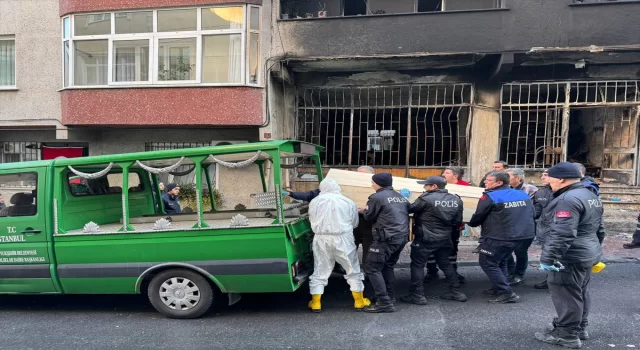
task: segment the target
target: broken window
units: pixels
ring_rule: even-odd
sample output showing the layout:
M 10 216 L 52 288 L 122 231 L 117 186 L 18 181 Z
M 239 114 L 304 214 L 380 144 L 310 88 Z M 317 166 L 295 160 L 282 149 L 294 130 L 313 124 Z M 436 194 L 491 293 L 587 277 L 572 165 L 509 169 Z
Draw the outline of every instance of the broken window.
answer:
M 298 113 L 299 119 L 298 132 L 301 140 L 322 145 L 326 148 L 322 155 L 323 164 L 331 166 L 359 166 L 364 165 L 402 167 L 438 167 L 450 165 L 467 165 L 467 130 L 472 87 L 468 83 L 447 85 L 417 85 L 321 88 L 304 88 L 300 91 Z
M 590 175 L 614 181 L 630 184 L 637 184 L 637 129 L 640 112 L 640 93 L 638 81 L 593 81 L 589 82 L 517 83 L 503 85 L 502 93 L 502 115 L 500 153 L 502 159 L 515 166 L 533 169 L 547 168 L 561 161 L 579 162 L 584 164 Z

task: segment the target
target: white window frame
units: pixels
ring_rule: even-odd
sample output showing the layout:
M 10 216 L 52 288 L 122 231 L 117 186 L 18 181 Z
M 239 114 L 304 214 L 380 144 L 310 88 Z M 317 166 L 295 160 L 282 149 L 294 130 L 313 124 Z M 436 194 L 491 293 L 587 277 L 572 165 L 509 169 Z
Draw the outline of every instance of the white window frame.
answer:
M 262 82 L 260 76 L 262 61 L 261 49 L 262 45 L 262 10 L 260 6 L 234 4 L 196 6 L 197 20 L 197 26 L 195 31 L 168 32 L 158 32 L 158 11 L 193 9 L 194 7 L 182 7 L 155 9 L 125 10 L 107 13 L 111 15 L 111 34 L 99 35 L 75 36 L 74 24 L 74 15 L 63 17 L 61 25 L 63 54 L 62 67 L 63 75 L 62 83 L 63 89 L 72 88 L 136 87 L 165 86 L 260 86 Z M 204 37 L 214 35 L 240 35 L 242 48 L 240 60 L 241 80 L 237 82 L 217 83 L 202 83 L 203 67 L 203 53 Z M 179 80 L 163 81 L 158 78 L 158 57 L 160 40 L 167 39 L 188 39 L 195 38 L 195 70 L 195 80 Z M 85 40 L 104 40 L 108 40 L 108 53 L 107 85 L 76 85 L 74 80 L 75 64 L 75 42 Z M 119 82 L 114 81 L 114 41 L 133 41 L 136 40 L 149 40 L 149 73 L 150 77 L 149 81 Z M 243 11 L 243 23 L 241 28 L 233 29 L 202 30 L 202 11 L 207 8 L 241 7 Z M 154 30 L 150 33 L 115 34 L 115 20 L 118 15 L 133 12 L 153 12 L 152 25 Z M 258 48 L 258 83 L 250 83 L 248 66 L 249 58 L 249 38 L 252 33 L 257 33 L 259 37 Z M 69 86 L 64 86 L 64 42 L 69 42 Z M 259 30 L 251 30 L 249 24 L 251 8 L 259 8 Z M 64 39 L 64 19 L 69 17 L 70 25 L 70 38 Z M 84 15 L 105 15 L 104 11 L 100 13 L 81 14 Z
M 258 6 L 253 6 L 249 5 L 247 7 L 245 25 L 247 29 L 246 42 L 246 57 L 245 61 L 247 66 L 245 80 L 246 78 L 247 85 L 254 86 L 261 86 L 262 46 L 262 37 L 260 34 L 262 30 L 263 23 L 262 22 L 262 8 Z M 250 69 L 249 62 L 251 54 L 250 49 L 250 38 L 252 33 L 258 34 L 258 38 L 257 55 L 258 65 L 256 73 L 256 82 L 252 83 L 250 79 Z M 259 12 L 258 13 L 258 29 L 256 30 L 251 29 L 250 21 L 251 17 L 251 8 L 257 8 Z
M 18 82 L 17 67 L 18 64 L 17 59 L 17 53 L 16 55 L 17 45 L 16 40 L 14 36 L 0 36 L 0 41 L 12 41 L 14 44 L 14 80 L 13 85 L 0 85 L 0 90 L 17 90 L 17 80 Z

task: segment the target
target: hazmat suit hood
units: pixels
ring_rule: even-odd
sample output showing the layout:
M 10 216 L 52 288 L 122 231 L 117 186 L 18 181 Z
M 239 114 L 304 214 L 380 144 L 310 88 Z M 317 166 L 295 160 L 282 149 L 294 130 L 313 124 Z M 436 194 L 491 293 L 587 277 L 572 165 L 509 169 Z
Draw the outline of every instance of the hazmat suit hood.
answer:
M 341 188 L 333 179 L 325 179 L 320 184 L 320 195 L 311 201 L 309 208 L 309 218 L 313 232 L 318 235 L 338 235 L 347 233 L 353 235 L 353 229 L 358 225 L 358 216 L 356 204 L 351 200 L 341 194 Z
M 319 188 L 321 192 L 321 194 L 341 194 L 341 189 L 340 187 L 335 180 L 331 179 L 324 179 L 320 184 Z

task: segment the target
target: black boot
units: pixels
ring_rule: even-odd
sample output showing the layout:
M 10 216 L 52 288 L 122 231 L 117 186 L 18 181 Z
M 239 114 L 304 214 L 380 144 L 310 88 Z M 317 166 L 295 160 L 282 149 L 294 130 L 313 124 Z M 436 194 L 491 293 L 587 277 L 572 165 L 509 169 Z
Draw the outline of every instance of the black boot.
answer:
M 516 303 L 520 301 L 520 297 L 516 294 L 514 293 L 510 293 L 512 294 L 501 294 L 494 298 L 489 300 L 488 302 L 492 304 L 499 304 Z
M 509 285 L 512 286 L 518 285 L 524 283 L 525 280 L 524 277 L 523 277 L 516 275 L 512 275 L 508 280 Z
M 583 327 L 581 327 L 578 333 L 578 338 L 581 340 L 587 340 L 591 337 L 590 336 L 587 330 Z M 552 333 L 555 328 L 554 323 L 549 323 L 548 325 L 547 323 L 546 329 L 547 333 Z
M 466 302 L 467 300 L 467 296 L 461 291 L 457 289 L 453 289 L 448 292 L 440 296 L 440 298 L 447 300 L 453 300 L 461 302 Z
M 575 349 L 579 349 L 583 346 L 581 340 L 577 337 L 573 338 L 569 338 L 561 337 L 558 330 L 554 329 L 553 331 L 549 332 L 539 332 L 535 333 L 535 338 L 539 341 L 550 344 L 557 345 L 569 348 Z
M 539 283 L 535 284 L 534 283 L 534 288 L 537 289 L 549 289 L 548 284 L 546 279 Z
M 413 294 L 413 293 L 408 295 L 400 297 L 400 301 L 411 304 L 420 305 L 427 305 L 427 300 L 423 295 Z
M 395 312 L 395 308 L 394 304 L 390 301 L 377 301 L 375 304 L 371 304 L 371 305 L 364 308 L 363 311 L 369 313 L 388 313 Z
M 425 283 L 429 283 L 434 282 L 439 280 L 439 276 L 437 272 L 433 273 L 428 272 L 423 281 Z

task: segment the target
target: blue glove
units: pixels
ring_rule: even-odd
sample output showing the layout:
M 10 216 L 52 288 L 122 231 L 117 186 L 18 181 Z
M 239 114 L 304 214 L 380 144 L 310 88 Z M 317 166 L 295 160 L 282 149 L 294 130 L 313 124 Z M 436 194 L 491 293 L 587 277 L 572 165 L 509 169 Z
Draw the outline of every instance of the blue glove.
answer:
M 546 265 L 541 263 L 539 267 L 540 270 L 547 271 L 553 271 L 558 272 L 561 270 L 557 267 L 552 265 Z
M 285 196 L 289 196 L 290 193 L 287 191 L 283 190 L 282 189 L 281 194 Z
M 399 191 L 399 192 L 403 197 L 407 199 L 411 196 L 412 192 L 408 189 L 404 188 Z

